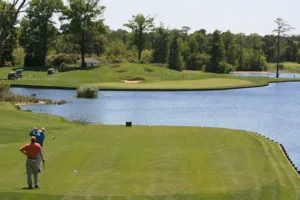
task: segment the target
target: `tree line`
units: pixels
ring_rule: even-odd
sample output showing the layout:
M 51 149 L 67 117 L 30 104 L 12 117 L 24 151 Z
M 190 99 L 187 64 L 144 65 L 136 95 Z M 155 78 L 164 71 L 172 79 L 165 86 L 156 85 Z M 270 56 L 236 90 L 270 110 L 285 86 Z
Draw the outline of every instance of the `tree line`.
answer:
M 14 0 L 10 3 L 0 0 L 0 66 L 11 65 L 21 65 L 36 69 L 54 66 L 58 67 L 63 63 L 73 63 L 81 59 L 81 68 L 86 67 L 85 59 L 89 56 L 95 56 L 100 60 L 107 62 L 123 62 L 123 61 L 159 64 L 175 70 L 203 70 L 208 72 L 227 73 L 233 70 L 259 71 L 267 69 L 267 63 L 277 63 L 277 67 L 280 67 L 279 63 L 285 61 L 300 62 L 300 36 L 288 36 L 284 34 L 292 28 L 281 18 L 275 19 L 274 34 L 262 36 L 254 33 L 249 35 L 241 33 L 235 34 L 228 31 L 222 32 L 216 29 L 212 34 L 203 29 L 191 32 L 190 27 L 184 26 L 180 29 L 170 29 L 161 24 L 155 27 L 154 22 L 154 17 L 137 14 L 123 23 L 124 27 L 117 30 L 112 30 L 104 23 L 103 12 L 106 7 L 99 5 L 99 0 L 70 0 L 66 6 L 61 0 L 32 0 L 28 2 L 24 0 Z M 54 15 L 59 15 L 60 26 L 58 27 L 52 19 Z M 17 16 L 24 11 L 24 17 L 17 22 Z M 30 4 L 25 8 L 26 3 Z

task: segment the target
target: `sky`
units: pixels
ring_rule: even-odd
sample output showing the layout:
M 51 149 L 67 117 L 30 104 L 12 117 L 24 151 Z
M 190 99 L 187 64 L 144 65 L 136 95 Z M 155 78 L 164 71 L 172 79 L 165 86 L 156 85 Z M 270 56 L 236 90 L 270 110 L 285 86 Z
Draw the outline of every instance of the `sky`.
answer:
M 161 23 L 166 27 L 170 29 L 180 29 L 184 26 L 189 26 L 192 32 L 203 28 L 208 32 L 212 32 L 217 29 L 221 31 L 225 31 L 229 30 L 234 33 L 244 33 L 246 34 L 257 33 L 261 35 L 271 34 L 276 25 L 274 21 L 277 17 L 281 17 L 295 29 L 288 34 L 300 34 L 300 0 L 215 0 L 100 0 L 100 4 L 106 7 L 103 17 L 107 26 L 116 31 L 118 28 L 127 29 L 122 25 L 135 15 L 140 13 L 146 16 L 156 17 L 154 21 L 157 26 Z

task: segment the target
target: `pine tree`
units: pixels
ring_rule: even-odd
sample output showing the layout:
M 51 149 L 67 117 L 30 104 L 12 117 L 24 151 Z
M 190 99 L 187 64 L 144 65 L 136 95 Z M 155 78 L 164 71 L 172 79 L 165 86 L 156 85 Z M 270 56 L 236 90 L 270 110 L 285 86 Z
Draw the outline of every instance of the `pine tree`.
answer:
M 168 53 L 168 49 L 169 35 L 166 29 L 164 29 L 161 25 L 156 31 L 156 35 L 154 39 L 153 45 L 153 49 L 152 62 L 155 63 L 166 63 L 167 61 Z
M 183 63 L 183 59 L 181 55 L 179 42 L 178 41 L 178 37 L 179 39 L 178 33 L 175 33 L 171 41 L 170 48 L 169 47 L 169 52 L 168 65 L 170 69 L 172 69 L 180 71 Z
M 221 37 L 220 31 L 216 30 L 213 34 L 212 36 L 211 43 L 210 55 L 211 57 L 208 66 L 206 67 L 206 71 L 208 72 L 212 72 L 217 73 L 221 71 L 220 68 L 220 64 L 224 59 L 224 46 L 222 42 Z

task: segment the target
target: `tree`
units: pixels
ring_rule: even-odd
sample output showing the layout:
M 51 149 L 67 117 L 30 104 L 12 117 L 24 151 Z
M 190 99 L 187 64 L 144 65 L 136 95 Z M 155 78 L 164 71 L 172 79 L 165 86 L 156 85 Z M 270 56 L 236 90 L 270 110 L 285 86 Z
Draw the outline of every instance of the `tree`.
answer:
M 96 34 L 94 38 L 92 43 L 88 46 L 87 51 L 87 53 L 92 54 L 96 54 L 97 56 L 101 56 L 105 51 L 105 47 L 106 39 L 103 34 L 98 34 L 98 35 Z
M 190 48 L 188 42 L 189 41 L 184 41 L 183 36 L 182 34 L 179 34 L 178 42 L 180 47 L 180 54 L 182 57 L 184 67 L 186 63 L 187 62 L 189 57 L 191 53 Z
M 153 21 L 155 20 L 153 19 L 155 18 L 147 16 L 146 18 L 143 14 L 136 14 L 138 15 L 133 15 L 131 20 L 128 21 L 128 23 L 125 23 L 124 26 L 130 28 L 134 34 L 134 43 L 137 47 L 138 51 L 138 60 L 141 60 L 141 54 L 144 47 L 145 38 L 144 37 L 144 33 L 148 31 L 152 28 L 154 27 Z
M 222 38 L 224 42 L 225 56 L 226 62 L 232 65 L 236 65 L 236 47 L 236 43 L 234 35 L 229 31 L 225 31 L 227 32 L 222 33 Z
M 156 29 L 153 44 L 153 49 L 152 62 L 155 63 L 165 63 L 167 62 L 168 52 L 169 34 L 169 32 L 162 26 L 160 26 L 160 27 Z
M 24 64 L 26 66 L 46 67 L 46 58 L 49 47 L 49 43 L 54 39 L 54 37 L 58 31 L 51 20 L 51 18 L 55 12 L 59 12 L 63 8 L 63 4 L 61 0 L 31 0 L 28 9 L 26 10 L 27 14 L 25 18 L 21 21 L 21 34 L 20 41 L 21 45 L 25 47 L 26 54 Z
M 252 42 L 252 48 L 253 52 L 250 64 L 251 66 L 251 71 L 259 71 L 263 69 L 264 65 L 265 64 L 261 62 L 261 58 L 265 56 L 263 56 L 262 47 L 262 43 L 261 36 L 260 36 L 257 34 L 252 34 L 251 33 L 250 38 Z
M 109 33 L 107 35 L 108 39 L 112 42 L 114 40 L 121 40 L 125 45 L 127 44 L 129 39 L 128 37 L 128 33 L 127 31 L 122 29 L 119 29 L 115 31 L 113 30 L 109 31 Z
M 275 22 L 277 26 L 273 31 L 277 36 L 277 51 L 276 68 L 276 78 L 279 78 L 279 74 L 280 56 L 280 40 L 282 36 L 286 36 L 284 35 L 289 31 L 293 29 L 288 23 L 281 18 L 277 18 L 274 22 Z
M 180 31 L 182 36 L 183 41 L 186 42 L 188 38 L 188 32 L 192 29 L 188 26 L 183 26 Z
M 191 70 L 201 70 L 203 66 L 205 63 L 202 62 L 201 57 L 199 51 L 199 47 L 197 42 L 196 37 L 195 35 L 192 35 L 189 39 L 188 43 L 190 52 L 188 58 L 186 62 L 186 68 L 187 68 Z
M 265 35 L 262 40 L 263 40 L 263 42 L 262 49 L 266 57 L 267 62 L 268 62 L 272 63 L 276 61 L 276 36 L 270 35 Z
M 80 47 L 81 57 L 81 66 L 83 69 L 86 65 L 85 60 L 86 49 L 92 41 L 93 37 L 98 34 L 106 32 L 101 15 L 106 7 L 102 6 L 99 6 L 99 0 L 69 0 L 69 7 L 63 11 L 63 17 L 59 18 L 63 21 L 67 20 L 69 22 L 61 27 L 64 33 L 70 33 L 74 38 L 74 42 L 78 43 Z
M 195 38 L 198 44 L 200 54 L 201 53 L 208 53 L 209 49 L 208 43 L 208 39 L 206 35 L 206 31 L 204 29 L 200 29 L 202 30 L 197 31 L 192 35 L 196 37 Z
M 287 48 L 285 50 L 285 60 L 288 61 L 292 62 L 296 62 L 297 58 L 297 54 L 298 50 L 297 43 L 294 41 L 290 39 L 288 39 L 287 42 Z
M 109 42 L 108 46 L 105 50 L 105 53 L 109 59 L 110 57 L 111 59 L 116 61 L 121 59 L 121 58 L 125 56 L 126 52 L 126 48 L 124 44 L 121 40 L 117 39 Z
M 245 62 L 244 57 L 244 51 L 245 35 L 241 33 L 236 35 L 237 49 L 237 70 L 242 70 L 244 66 Z
M 213 33 L 211 40 L 211 47 L 210 52 L 209 52 L 211 57 L 209 63 L 206 68 L 206 71 L 210 72 L 214 72 L 217 73 L 221 72 L 220 67 L 221 62 L 224 60 L 224 46 L 223 42 L 221 38 L 221 32 L 217 30 Z
M 177 32 L 175 32 L 171 41 L 169 50 L 168 65 L 170 69 L 172 69 L 180 71 L 183 63 L 183 58 L 182 58 L 180 50 L 181 49 L 178 39 L 179 41 L 179 33 Z
M 8 3 L 4 1 L 0 1 L 0 66 L 3 66 L 6 59 L 8 49 L 11 53 L 11 45 L 15 35 L 14 31 L 14 27 L 17 21 L 19 14 L 26 5 L 26 0 L 12 0 L 12 3 Z
M 262 49 L 263 42 L 262 41 L 262 37 L 257 34 L 252 34 L 248 36 L 246 36 L 243 34 L 238 34 L 237 36 L 236 34 L 237 48 L 237 64 L 238 62 L 237 70 L 248 71 L 260 71 L 265 69 L 266 65 L 266 59 L 264 55 L 264 53 Z

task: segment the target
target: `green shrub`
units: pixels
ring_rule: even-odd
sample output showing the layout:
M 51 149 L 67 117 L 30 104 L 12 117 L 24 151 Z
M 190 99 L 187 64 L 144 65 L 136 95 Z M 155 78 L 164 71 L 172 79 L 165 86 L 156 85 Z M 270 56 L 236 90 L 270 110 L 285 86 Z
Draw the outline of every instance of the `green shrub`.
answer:
M 4 100 L 2 99 L 8 94 L 10 87 L 9 83 L 7 83 L 3 81 L 1 81 L 0 84 L 0 100 Z
M 63 62 L 57 67 L 59 68 L 57 68 L 59 72 L 63 72 L 66 71 L 67 65 L 65 62 Z
M 146 50 L 142 51 L 142 62 L 145 63 L 150 63 L 152 58 L 152 54 L 153 54 L 152 50 L 144 49 Z
M 153 63 L 150 65 L 164 68 L 168 68 L 168 64 L 166 63 Z
M 79 56 L 72 54 L 59 54 L 55 56 L 54 55 L 51 59 L 50 57 L 50 64 L 51 62 L 53 66 L 58 67 L 63 63 L 70 64 L 75 64 L 76 62 L 79 58 Z
M 220 63 L 219 61 L 219 66 L 217 74 L 218 73 L 229 73 L 233 71 L 233 66 L 227 63 L 228 62 L 221 61 Z
M 209 62 L 210 56 L 208 54 L 202 53 L 195 53 L 191 54 L 188 58 L 188 59 L 186 63 L 186 68 L 190 70 L 202 70 L 205 65 Z
M 77 66 L 79 65 L 73 64 L 67 64 L 63 62 L 63 64 L 62 62 L 58 68 L 57 66 L 57 70 L 60 72 L 64 72 L 77 70 L 81 69 Z
M 95 87 L 90 87 L 80 86 L 77 90 L 77 97 L 80 98 L 97 98 L 98 94 L 98 89 Z
M 122 59 L 121 58 L 117 58 L 116 57 L 112 58 L 111 62 L 114 63 L 122 63 Z

